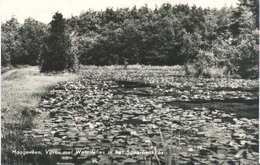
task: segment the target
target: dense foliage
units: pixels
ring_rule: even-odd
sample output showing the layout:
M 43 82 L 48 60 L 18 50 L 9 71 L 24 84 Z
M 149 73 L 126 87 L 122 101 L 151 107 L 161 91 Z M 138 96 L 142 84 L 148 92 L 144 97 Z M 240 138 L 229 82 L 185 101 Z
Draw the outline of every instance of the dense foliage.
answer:
M 240 0 L 239 4 L 237 8 L 229 7 L 224 7 L 220 10 L 208 8 L 204 9 L 196 6 L 163 4 L 163 5 L 152 10 L 146 6 L 137 9 L 136 7 L 130 8 L 116 9 L 108 8 L 104 11 L 96 11 L 90 10 L 83 12 L 78 16 L 65 20 L 64 25 L 66 36 L 70 36 L 70 42 L 66 39 L 63 46 L 71 49 L 66 52 L 71 53 L 72 61 L 78 56 L 80 64 L 89 65 L 101 65 L 124 64 L 126 60 L 130 64 L 172 65 L 195 64 L 197 70 L 203 70 L 198 67 L 222 67 L 226 66 L 232 74 L 238 74 L 244 78 L 258 78 L 259 30 L 259 2 L 256 0 Z M 26 24 L 26 22 L 22 25 L 18 24 L 16 20 L 13 18 L 2 25 L 2 65 L 13 64 L 23 62 L 17 56 L 24 58 L 27 57 L 27 53 L 20 54 L 20 49 L 39 48 L 41 44 L 40 39 L 36 37 L 38 42 L 31 42 L 35 44 L 29 47 L 30 43 L 24 44 L 20 38 L 31 37 L 27 35 L 21 36 L 22 34 L 29 30 L 25 25 L 30 26 L 36 30 L 35 24 Z M 33 61 L 38 58 L 38 50 L 28 51 L 34 55 Z M 26 61 L 22 63 L 35 64 L 35 62 Z M 57 53 L 54 58 L 61 60 L 64 58 L 59 58 Z M 24 29 L 23 33 L 19 32 L 21 28 Z M 70 47 L 64 46 L 70 43 Z M 39 35 L 39 32 L 32 35 Z M 51 32 L 45 34 L 49 36 Z M 44 52 L 45 47 L 42 47 Z
M 27 64 L 32 65 L 36 65 L 38 64 L 39 56 L 41 51 L 41 47 L 43 40 L 44 35 L 45 37 L 46 31 L 46 25 L 35 20 L 31 18 L 26 19 L 23 25 L 20 25 L 17 20 L 18 19 L 12 18 L 12 19 L 1 25 L 1 62 L 2 66 L 13 65 L 22 65 Z

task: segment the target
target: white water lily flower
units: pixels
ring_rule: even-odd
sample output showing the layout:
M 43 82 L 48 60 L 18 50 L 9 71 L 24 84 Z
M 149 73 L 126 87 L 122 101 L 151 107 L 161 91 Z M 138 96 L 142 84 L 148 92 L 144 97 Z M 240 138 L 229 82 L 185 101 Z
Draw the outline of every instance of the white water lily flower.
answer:
M 135 131 L 131 131 L 130 134 L 136 136 L 139 134 Z
M 188 148 L 188 149 L 189 152 L 193 152 L 195 150 L 192 148 Z
M 104 116 L 103 117 L 104 120 L 108 120 L 109 118 L 110 117 L 106 115 Z
M 197 149 L 200 150 L 202 149 L 202 146 L 197 146 Z
M 97 159 L 92 159 L 92 163 L 98 163 Z
M 147 139 L 143 142 L 150 144 L 151 142 L 151 140 L 149 139 Z
M 89 127 L 90 129 L 94 129 L 95 126 L 93 125 L 95 124 L 89 123 Z
M 153 124 L 150 126 L 154 129 L 158 127 L 154 124 Z
M 242 140 L 240 143 L 242 144 L 240 145 L 245 145 L 246 141 Z
M 237 154 L 233 157 L 238 158 L 241 156 L 238 154 Z
M 50 132 L 54 135 L 56 132 L 57 131 L 52 131 Z
M 240 138 L 245 138 L 246 136 L 246 134 L 242 133 L 240 134 L 239 135 Z

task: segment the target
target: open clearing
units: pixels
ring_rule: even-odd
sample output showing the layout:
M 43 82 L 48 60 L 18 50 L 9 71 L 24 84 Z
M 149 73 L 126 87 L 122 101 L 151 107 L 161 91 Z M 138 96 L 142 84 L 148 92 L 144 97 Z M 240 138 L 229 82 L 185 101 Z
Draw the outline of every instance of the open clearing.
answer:
M 63 163 L 80 164 L 154 164 L 165 163 L 163 146 L 172 146 L 173 161 L 182 164 L 258 164 L 259 153 L 258 148 L 259 137 L 258 98 L 258 80 L 226 79 L 213 79 L 189 78 L 184 76 L 181 67 L 134 67 L 124 70 L 120 67 L 86 67 L 82 69 L 79 79 L 60 83 L 61 77 L 52 76 L 39 78 L 28 70 L 26 70 L 26 76 L 15 70 L 7 72 L 2 77 L 2 110 L 4 117 L 9 119 L 13 116 L 14 108 L 8 109 L 7 107 L 13 104 L 10 99 L 16 99 L 21 95 L 29 94 L 24 101 L 15 103 L 16 108 L 21 104 L 28 106 L 33 104 L 34 111 L 38 113 L 34 118 L 36 124 L 35 128 L 23 131 L 24 139 L 33 139 L 34 143 L 29 148 L 39 151 L 38 155 L 25 155 L 27 160 L 34 164 L 59 164 Z M 41 97 L 39 104 L 29 96 L 35 96 L 39 98 L 44 90 L 37 90 L 44 86 L 46 91 L 47 82 L 57 83 Z M 30 82 L 35 85 L 24 87 L 21 82 Z M 7 85 L 11 82 L 16 83 L 13 87 Z M 14 156 L 18 159 L 19 155 L 17 152 Z M 9 99 L 3 100 L 5 94 Z M 74 74 L 70 80 L 76 79 Z M 27 97 L 32 101 L 27 103 Z M 35 91 L 40 92 L 35 95 Z M 56 80 L 47 80 L 52 78 Z

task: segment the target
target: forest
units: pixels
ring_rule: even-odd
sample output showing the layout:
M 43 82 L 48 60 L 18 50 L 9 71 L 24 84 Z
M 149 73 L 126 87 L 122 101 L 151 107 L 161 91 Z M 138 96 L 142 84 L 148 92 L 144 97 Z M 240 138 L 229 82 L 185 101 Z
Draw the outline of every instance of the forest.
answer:
M 95 11 L 90 9 L 82 12 L 79 16 L 72 16 L 71 18 L 65 19 L 62 14 L 57 12 L 49 24 L 45 24 L 31 18 L 26 19 L 22 25 L 15 17 L 1 24 L 1 67 L 23 65 L 27 65 L 40 66 L 42 71 L 55 70 L 61 70 L 67 67 L 75 71 L 75 65 L 96 65 L 100 66 L 109 65 L 121 65 L 125 63 L 131 64 L 154 65 L 194 65 L 194 68 L 199 70 L 203 67 L 219 68 L 228 67 L 232 74 L 236 74 L 243 78 L 258 78 L 259 64 L 259 0 L 240 0 L 237 7 L 224 7 L 220 9 L 204 8 L 182 4 L 174 5 L 167 3 L 153 9 L 150 8 L 146 5 L 139 8 L 135 7 L 131 8 L 117 8 L 119 9 L 108 8 L 103 11 Z M 49 61 L 56 61 L 49 69 L 43 66 Z M 53 54 L 51 58 L 47 54 L 49 53 Z M 65 65 L 62 61 L 68 61 Z

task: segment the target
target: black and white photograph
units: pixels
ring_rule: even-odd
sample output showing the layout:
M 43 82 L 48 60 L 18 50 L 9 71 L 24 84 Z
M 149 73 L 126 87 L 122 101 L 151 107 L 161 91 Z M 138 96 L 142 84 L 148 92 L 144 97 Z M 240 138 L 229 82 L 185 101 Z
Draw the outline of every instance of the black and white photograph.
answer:
M 1 153 L 1 164 L 6 165 L 259 165 L 259 160 L 259 0 L 93 0 L 1 0 Z

